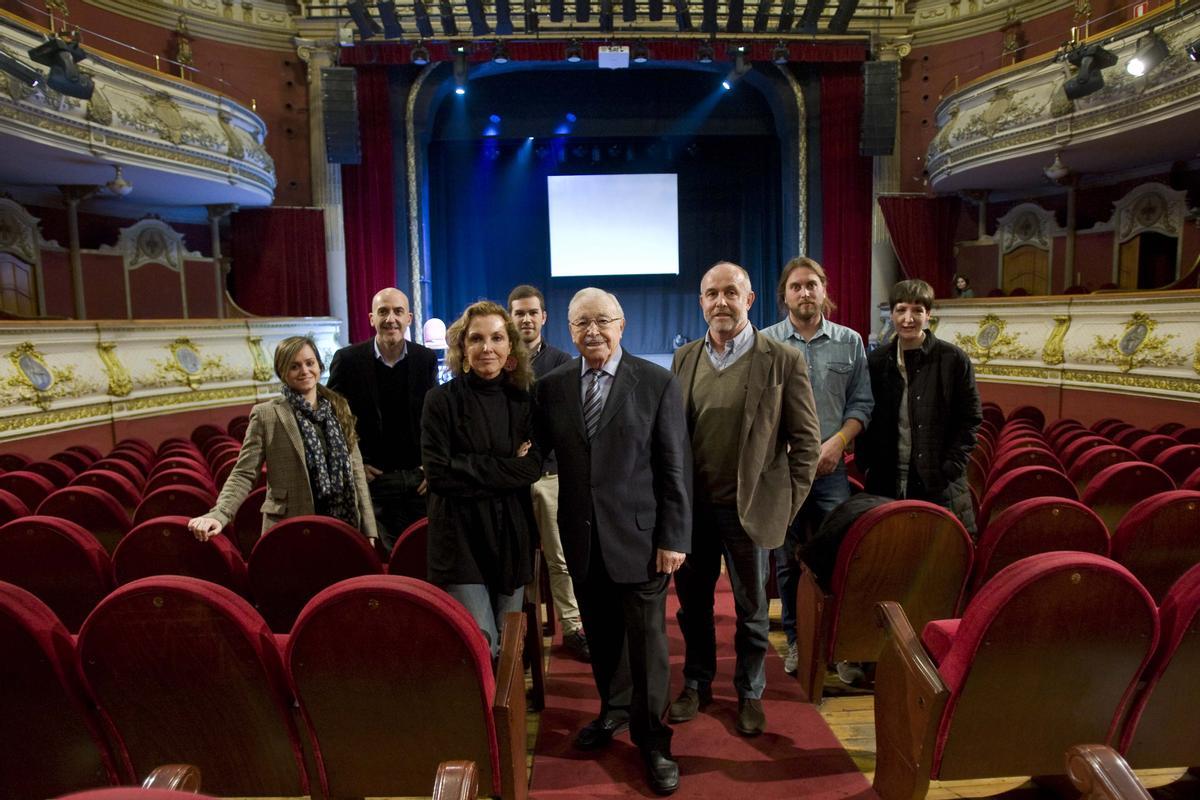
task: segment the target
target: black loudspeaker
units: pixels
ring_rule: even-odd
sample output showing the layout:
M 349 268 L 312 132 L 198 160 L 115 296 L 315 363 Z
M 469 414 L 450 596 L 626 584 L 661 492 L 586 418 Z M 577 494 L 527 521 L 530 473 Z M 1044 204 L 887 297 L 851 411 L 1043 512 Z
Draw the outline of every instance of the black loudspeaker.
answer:
M 864 105 L 861 125 L 860 154 L 864 156 L 888 156 L 893 154 L 896 132 L 898 101 L 899 61 L 868 61 L 863 64 Z
M 361 163 L 361 152 L 356 91 L 356 72 L 354 68 L 341 67 L 321 68 L 323 117 L 327 163 L 356 165 Z

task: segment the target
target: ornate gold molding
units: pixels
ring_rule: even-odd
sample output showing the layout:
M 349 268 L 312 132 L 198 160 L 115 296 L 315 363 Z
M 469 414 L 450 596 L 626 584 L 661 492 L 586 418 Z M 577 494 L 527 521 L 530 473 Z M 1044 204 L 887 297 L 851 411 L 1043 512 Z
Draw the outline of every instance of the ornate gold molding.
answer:
M 58 367 L 50 367 L 44 357 L 32 343 L 27 341 L 17 346 L 6 355 L 13 367 L 14 373 L 0 384 L 0 406 L 34 405 L 46 412 L 50 409 L 53 401 L 97 391 L 99 387 L 76 376 L 77 367 L 73 365 Z
M 246 339 L 254 365 L 253 376 L 256 381 L 265 382 L 272 380 L 274 376 L 273 368 L 262 346 L 263 336 L 251 336 Z
M 39 413 L 0 417 L 0 433 L 4 433 L 71 422 L 95 419 L 108 416 L 111 412 L 112 406 L 108 403 L 97 403 L 53 411 L 44 411 Z
M 101 342 L 97 343 L 97 350 L 109 380 L 108 393 L 115 397 L 126 397 L 132 392 L 133 386 L 132 380 L 129 372 L 121 362 L 115 351 L 117 346 L 115 342 Z
M 1007 322 L 994 314 L 988 314 L 980 320 L 978 330 L 974 336 L 960 333 L 955 336 L 955 342 L 973 358 L 985 364 L 995 358 L 1019 360 L 1033 358 L 1035 350 L 1020 343 L 1019 337 L 1007 332 Z
M 1183 353 L 1170 347 L 1171 340 L 1178 338 L 1177 334 L 1153 335 L 1158 323 L 1146 313 L 1138 311 L 1134 313 L 1124 327 L 1121 337 L 1107 337 L 1096 335 L 1091 345 L 1072 354 L 1072 359 L 1084 363 L 1109 364 L 1117 366 L 1124 372 L 1146 367 L 1164 368 L 1185 365 L 1187 360 Z
M 275 51 L 290 52 L 292 48 L 291 40 L 295 34 L 295 23 L 285 6 L 262 2 L 248 3 L 243 0 L 243 13 L 236 15 L 232 13 L 232 4 L 222 4 L 222 10 L 219 14 L 212 3 L 207 4 L 193 0 L 186 4 L 169 2 L 148 3 L 143 0 L 85 0 L 88 4 L 117 14 L 171 30 L 176 28 L 180 9 L 186 8 L 189 14 L 188 24 L 193 37 Z
M 1064 347 L 1064 341 L 1072 320 L 1069 315 L 1053 317 L 1055 326 L 1043 347 L 1042 354 L 1043 363 L 1053 366 L 1062 364 L 1065 360 Z
M 136 398 L 112 403 L 113 413 L 131 412 L 183 405 L 201 404 L 218 400 L 233 400 L 256 399 L 258 395 L 254 386 L 216 389 L 198 390 L 192 392 Z

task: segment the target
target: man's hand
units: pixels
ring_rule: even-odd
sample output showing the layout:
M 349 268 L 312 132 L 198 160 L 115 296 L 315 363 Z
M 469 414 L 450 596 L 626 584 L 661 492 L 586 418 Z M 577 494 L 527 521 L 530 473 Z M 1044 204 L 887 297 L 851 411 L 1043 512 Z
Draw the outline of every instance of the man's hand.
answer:
M 209 517 L 197 517 L 189 520 L 188 524 L 188 528 L 199 541 L 205 542 L 219 534 L 224 526 L 216 519 Z
M 426 479 L 423 478 L 416 491 L 419 496 L 425 496 L 428 492 L 428 484 Z
M 367 482 L 371 482 L 376 478 L 383 474 L 381 470 L 369 464 L 364 464 L 365 477 Z
M 659 548 L 657 551 L 657 572 L 669 575 L 679 570 L 686 558 L 686 554 L 679 552 Z
M 526 440 L 517 448 L 516 455 L 518 457 L 524 457 L 528 453 L 531 448 L 531 441 Z
M 820 477 L 832 473 L 841 463 L 844 449 L 841 436 L 835 434 L 823 443 L 820 448 L 820 453 L 817 465 L 816 476 Z

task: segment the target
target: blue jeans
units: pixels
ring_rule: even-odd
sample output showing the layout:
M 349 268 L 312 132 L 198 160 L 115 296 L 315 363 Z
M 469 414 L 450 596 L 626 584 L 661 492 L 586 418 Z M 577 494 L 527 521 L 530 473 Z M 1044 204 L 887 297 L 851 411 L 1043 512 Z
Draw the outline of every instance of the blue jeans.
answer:
M 773 551 L 778 589 L 781 602 L 781 622 L 789 645 L 796 643 L 796 602 L 800 565 L 796 558 L 796 548 L 812 537 L 827 514 L 850 497 L 850 488 L 844 467 L 840 467 L 834 472 L 816 479 L 804 504 L 789 528 L 784 544 Z
M 510 612 L 522 610 L 524 587 L 519 588 L 510 594 L 505 595 L 491 592 L 485 584 L 451 584 L 441 588 L 466 608 L 487 639 L 493 661 L 498 656 L 504 615 Z

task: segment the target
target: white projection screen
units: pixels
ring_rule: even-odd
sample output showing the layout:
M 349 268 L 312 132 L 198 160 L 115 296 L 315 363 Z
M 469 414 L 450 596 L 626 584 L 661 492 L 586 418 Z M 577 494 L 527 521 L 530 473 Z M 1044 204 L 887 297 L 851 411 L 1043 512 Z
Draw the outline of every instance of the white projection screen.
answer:
M 676 174 L 611 174 L 601 175 L 547 176 L 552 277 L 576 277 L 647 274 L 679 274 L 678 192 Z

